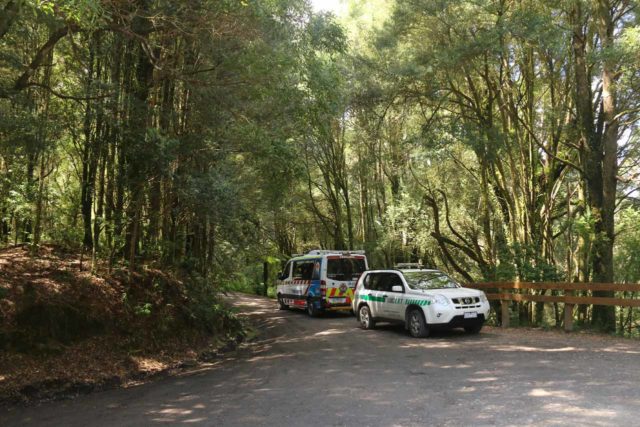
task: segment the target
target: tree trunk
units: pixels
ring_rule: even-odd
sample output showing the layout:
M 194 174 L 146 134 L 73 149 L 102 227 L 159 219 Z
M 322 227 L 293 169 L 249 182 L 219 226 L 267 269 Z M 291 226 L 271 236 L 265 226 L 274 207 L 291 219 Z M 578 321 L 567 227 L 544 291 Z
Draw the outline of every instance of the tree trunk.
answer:
M 595 237 L 591 251 L 592 281 L 602 283 L 613 283 L 613 213 L 615 205 L 615 183 L 618 128 L 615 122 L 615 91 L 613 85 L 613 75 L 612 66 L 606 59 L 603 68 L 603 91 L 602 112 L 606 126 L 603 134 L 598 132 L 595 126 L 594 115 L 592 103 L 591 78 L 588 71 L 586 37 L 583 23 L 584 19 L 580 2 L 575 2 L 572 13 L 573 27 L 572 45 L 574 54 L 575 92 L 576 109 L 584 159 L 584 179 L 586 184 L 588 208 L 593 224 Z M 598 14 L 599 33 L 604 48 L 611 47 L 613 30 L 609 8 L 605 1 L 599 1 Z M 593 325 L 605 331 L 615 331 L 615 307 L 594 306 L 592 320 Z M 593 292 L 597 296 L 612 296 L 611 292 Z
M 602 96 L 601 111 L 604 127 L 602 132 L 599 149 L 603 153 L 602 164 L 602 205 L 600 209 L 602 225 L 602 230 L 597 233 L 597 248 L 600 266 L 596 273 L 596 280 L 605 283 L 612 283 L 614 279 L 613 248 L 615 235 L 614 230 L 614 217 L 617 183 L 617 159 L 619 126 L 617 118 L 617 100 L 615 82 L 615 71 L 616 65 L 609 55 L 603 59 L 602 80 Z M 598 0 L 597 12 L 598 31 L 601 41 L 603 51 L 608 51 L 614 48 L 614 25 L 612 16 L 613 12 L 607 0 Z M 603 306 L 594 306 L 593 313 L 593 322 L 606 331 L 615 331 L 615 307 Z M 594 296 L 614 297 L 613 291 L 594 292 Z

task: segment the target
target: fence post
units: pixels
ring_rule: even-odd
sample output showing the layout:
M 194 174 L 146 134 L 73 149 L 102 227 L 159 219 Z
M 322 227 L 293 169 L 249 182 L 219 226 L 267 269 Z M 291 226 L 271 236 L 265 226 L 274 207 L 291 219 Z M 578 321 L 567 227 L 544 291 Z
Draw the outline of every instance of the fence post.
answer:
M 509 326 L 510 313 L 509 312 L 509 305 L 510 301 L 508 300 L 501 300 L 501 326 L 504 328 L 508 328 Z
M 573 314 L 574 304 L 570 304 L 565 302 L 564 307 L 564 331 L 569 332 L 573 330 Z M 565 290 L 565 297 L 574 295 L 574 292 Z

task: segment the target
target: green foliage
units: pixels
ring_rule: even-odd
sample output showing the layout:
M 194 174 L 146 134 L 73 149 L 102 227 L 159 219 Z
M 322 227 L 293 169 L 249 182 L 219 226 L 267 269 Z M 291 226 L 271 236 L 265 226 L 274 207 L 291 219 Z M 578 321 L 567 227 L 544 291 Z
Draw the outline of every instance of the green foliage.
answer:
M 102 2 L 95 0 L 80 0 L 46 1 L 27 1 L 28 6 L 33 7 L 37 12 L 52 16 L 60 16 L 77 22 L 83 27 L 91 29 L 95 28 L 100 24 L 106 23 L 108 16 Z
M 194 278 L 187 283 L 186 294 L 186 299 L 187 303 L 183 308 L 184 314 L 191 325 L 206 331 L 212 334 L 224 333 L 233 334 L 242 332 L 243 326 L 240 320 L 231 309 L 220 301 L 216 291 L 212 286 L 203 279 Z
M 152 313 L 152 304 L 147 302 L 148 303 L 145 303 L 139 304 L 134 307 L 134 313 L 139 316 L 150 316 Z
M 614 254 L 616 266 L 616 281 L 623 283 L 640 283 L 640 229 L 637 224 L 640 224 L 640 210 L 634 208 L 630 208 L 621 212 L 620 219 L 617 225 L 618 229 Z
M 338 53 L 343 53 L 346 51 L 347 43 L 343 29 L 340 25 L 336 23 L 334 17 L 330 14 L 322 14 L 313 16 L 309 25 L 309 32 L 311 40 L 311 50 Z
M 541 257 L 537 246 L 533 245 L 524 245 L 516 244 L 502 249 L 499 258 L 499 262 L 495 272 L 495 279 L 491 277 L 485 278 L 487 280 L 510 281 L 517 280 L 528 282 L 548 282 L 559 281 L 564 278 L 557 265 L 549 263 Z

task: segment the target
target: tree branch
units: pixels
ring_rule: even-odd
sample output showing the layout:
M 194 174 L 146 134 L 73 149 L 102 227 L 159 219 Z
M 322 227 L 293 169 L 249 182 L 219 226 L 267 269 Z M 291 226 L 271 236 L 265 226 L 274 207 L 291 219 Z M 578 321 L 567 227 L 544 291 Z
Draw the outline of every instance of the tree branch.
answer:
M 35 82 L 31 82 L 26 85 L 26 87 L 34 87 L 43 89 L 49 92 L 53 95 L 61 99 L 70 100 L 81 102 L 82 101 L 96 100 L 113 97 L 114 93 L 102 94 L 104 95 L 88 96 L 85 97 L 81 96 L 67 95 L 59 92 L 48 86 L 40 83 Z
M 23 1 L 21 0 L 16 1 L 10 0 L 5 6 L 0 17 L 0 39 L 4 37 L 9 30 L 21 8 Z
M 47 41 L 39 50 L 32 61 L 24 72 L 16 81 L 13 87 L 13 91 L 20 91 L 26 88 L 30 85 L 29 80 L 41 65 L 47 56 L 54 48 L 58 41 L 67 35 L 69 31 L 77 29 L 77 24 L 71 23 L 66 23 L 68 24 L 58 29 L 52 33 Z

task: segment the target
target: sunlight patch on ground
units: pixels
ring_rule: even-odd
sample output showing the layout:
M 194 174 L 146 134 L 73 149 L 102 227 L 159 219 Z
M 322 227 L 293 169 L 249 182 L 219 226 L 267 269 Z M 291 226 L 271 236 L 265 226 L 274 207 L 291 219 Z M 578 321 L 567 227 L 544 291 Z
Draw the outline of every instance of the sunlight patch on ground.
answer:
M 610 353 L 615 353 L 634 354 L 640 354 L 640 351 L 627 349 L 625 348 L 617 348 L 613 347 L 615 348 L 607 348 L 602 350 L 603 352 Z
M 550 348 L 540 348 L 525 346 L 507 345 L 505 346 L 494 346 L 494 350 L 499 351 L 511 351 L 534 352 L 565 352 L 580 351 L 584 351 L 583 349 L 579 349 L 574 347 Z
M 426 362 L 423 366 L 423 367 L 439 369 L 465 369 L 472 368 L 472 365 L 467 364 L 447 365 L 440 365 L 429 362 Z
M 190 415 L 193 411 L 188 409 L 174 408 L 169 408 L 158 411 L 158 413 L 165 415 Z
M 136 357 L 131 357 L 136 364 L 139 370 L 147 372 L 152 372 L 159 371 L 165 368 L 166 364 L 154 359 L 150 358 Z
M 418 342 L 416 343 L 409 343 L 399 346 L 401 348 L 424 348 L 443 349 L 459 347 L 458 345 L 450 342 L 426 342 L 422 343 Z
M 249 359 L 248 358 L 248 362 L 254 362 L 270 360 L 285 358 L 289 358 L 295 356 L 292 354 L 274 354 L 276 355 L 264 356 L 256 356 Z
M 198 396 L 193 394 L 189 395 L 181 396 L 181 397 L 177 399 L 177 401 L 183 403 L 183 402 L 187 402 L 198 398 Z
M 315 334 L 313 335 L 318 336 L 323 336 L 332 335 L 343 334 L 349 332 L 348 330 L 328 329 L 329 330 L 322 331 Z
M 567 405 L 566 403 L 553 403 L 542 406 L 546 410 L 566 414 L 570 414 L 579 415 L 583 417 L 594 417 L 609 418 L 613 419 L 616 415 L 616 412 L 614 410 L 604 409 L 590 409 L 582 407 L 576 406 Z
M 263 303 L 260 301 L 248 301 L 250 300 L 240 298 L 239 306 L 244 307 L 257 307 L 261 309 L 265 308 Z M 231 300 L 231 297 L 227 299 Z
M 270 311 L 264 310 L 252 310 L 250 311 L 239 311 L 237 314 L 241 316 L 255 315 L 266 314 L 270 313 Z
M 537 388 L 528 393 L 528 395 L 534 397 L 550 397 L 570 399 L 576 399 L 577 396 L 575 394 L 565 390 L 553 390 L 551 391 L 540 388 Z
M 469 382 L 475 382 L 473 383 L 482 382 L 491 382 L 498 381 L 498 378 L 496 377 L 486 377 L 484 378 L 478 378 L 468 379 Z
M 482 375 L 491 376 L 491 375 L 496 373 L 496 371 L 494 370 L 478 370 L 480 371 L 476 371 L 475 374 L 480 376 Z

